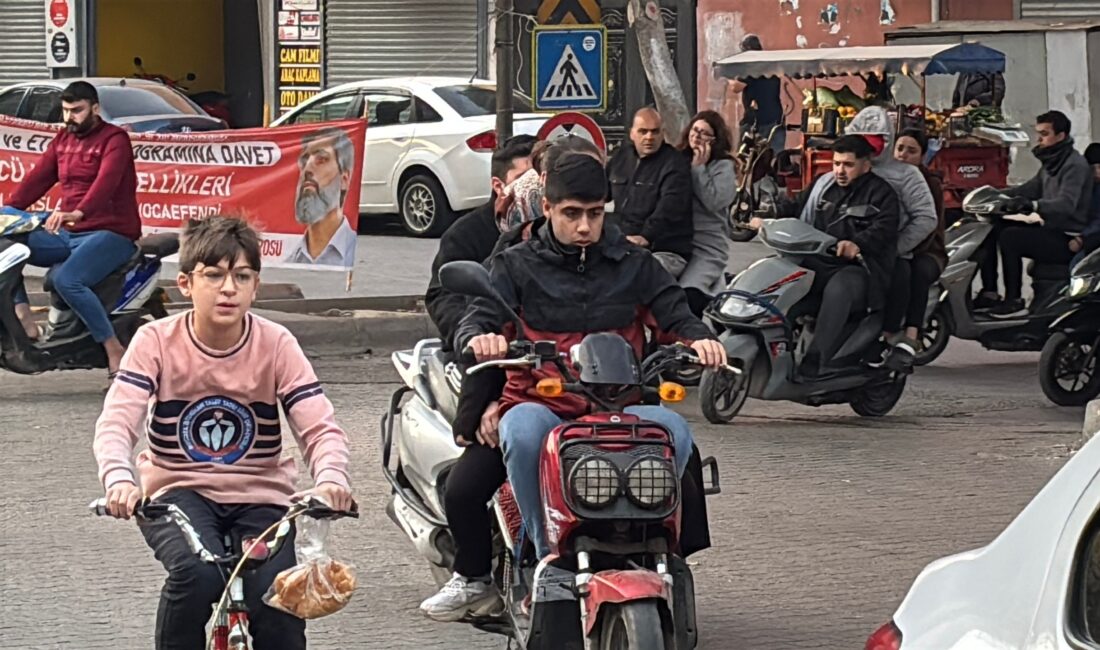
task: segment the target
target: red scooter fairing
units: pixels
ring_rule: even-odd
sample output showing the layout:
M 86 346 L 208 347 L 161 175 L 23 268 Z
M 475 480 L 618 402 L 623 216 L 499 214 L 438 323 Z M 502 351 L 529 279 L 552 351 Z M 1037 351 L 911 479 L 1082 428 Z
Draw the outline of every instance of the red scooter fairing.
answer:
M 651 599 L 656 599 L 671 603 L 670 587 L 656 572 L 642 569 L 636 570 L 608 570 L 599 572 L 593 575 L 587 585 L 588 593 L 585 602 L 586 613 L 584 634 L 589 637 L 599 620 L 600 607 L 606 604 L 616 604 Z
M 652 521 L 660 519 L 673 544 L 668 551 L 676 553 L 680 529 L 679 484 L 674 474 L 674 493 L 669 506 L 651 510 L 644 510 L 620 494 L 611 505 L 598 509 L 588 508 L 574 496 L 570 478 L 572 471 L 580 462 L 593 456 L 610 458 L 620 454 L 629 455 L 641 448 L 649 448 L 647 455 L 656 455 L 671 464 L 674 460 L 674 450 L 669 432 L 659 425 L 643 421 L 634 416 L 621 413 L 597 413 L 557 426 L 547 437 L 540 459 L 540 485 L 543 502 L 547 539 L 552 554 L 567 555 L 570 551 L 568 542 L 572 534 L 582 523 L 602 519 L 646 519 Z M 626 473 L 627 467 L 619 467 L 618 471 Z

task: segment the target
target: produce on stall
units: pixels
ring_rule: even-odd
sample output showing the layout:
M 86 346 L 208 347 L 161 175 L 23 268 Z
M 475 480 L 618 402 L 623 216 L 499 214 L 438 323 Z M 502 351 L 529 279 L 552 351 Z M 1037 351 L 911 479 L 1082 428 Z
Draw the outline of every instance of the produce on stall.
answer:
M 818 79 L 874 73 L 877 77 L 900 74 L 914 77 L 922 90 L 922 104 L 914 106 L 895 106 L 890 109 L 898 131 L 908 128 L 922 128 L 935 141 L 936 153 L 929 167 L 944 174 L 945 207 L 957 209 L 965 192 L 985 184 L 1002 187 L 1006 185 L 1009 165 L 1008 146 L 1020 140 L 1005 124 L 999 110 L 991 107 L 970 108 L 938 112 L 927 109 L 924 100 L 924 77 L 933 74 L 952 74 L 1005 72 L 1005 55 L 997 50 L 975 43 L 936 45 L 830 48 L 798 50 L 747 51 L 715 63 L 719 75 L 734 79 L 785 76 L 796 79 L 813 79 L 814 87 L 804 90 L 801 128 L 802 139 L 797 167 L 781 176 L 789 193 L 795 193 L 830 168 L 831 154 L 828 150 L 831 139 L 842 134 L 845 126 L 869 102 L 844 85 L 839 91 L 817 86 Z M 780 159 L 791 160 L 789 153 Z

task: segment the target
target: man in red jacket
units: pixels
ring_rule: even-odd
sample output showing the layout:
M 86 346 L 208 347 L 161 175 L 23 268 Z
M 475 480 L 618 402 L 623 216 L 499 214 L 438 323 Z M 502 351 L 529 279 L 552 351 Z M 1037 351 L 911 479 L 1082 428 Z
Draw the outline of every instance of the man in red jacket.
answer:
M 136 248 L 134 242 L 142 235 L 136 197 L 137 181 L 131 144 L 128 135 L 123 129 L 105 122 L 100 116 L 98 94 L 94 86 L 78 80 L 64 89 L 61 99 L 65 128 L 55 137 L 38 163 L 10 199 L 10 206 L 23 210 L 37 201 L 56 184 L 61 183 L 61 205 L 47 221 L 44 229 L 32 232 L 26 240 L 31 252 L 28 263 L 42 267 L 54 267 L 51 273 L 54 289 L 85 324 L 95 340 L 104 346 L 111 375 L 117 372 L 124 350 L 116 336 L 107 312 L 92 288 L 132 258 Z M 25 291 L 20 290 L 15 297 L 17 303 L 27 303 Z

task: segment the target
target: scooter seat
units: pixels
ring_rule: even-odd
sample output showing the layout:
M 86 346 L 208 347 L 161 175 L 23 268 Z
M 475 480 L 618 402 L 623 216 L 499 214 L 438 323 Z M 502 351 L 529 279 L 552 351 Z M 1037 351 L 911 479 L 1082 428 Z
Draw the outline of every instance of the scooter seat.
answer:
M 1040 264 L 1033 261 L 1028 266 L 1028 272 L 1034 280 L 1057 282 L 1068 282 L 1070 275 L 1070 270 L 1068 264 Z
M 176 253 L 179 249 L 179 238 L 177 233 L 156 233 L 142 238 L 136 242 L 141 254 L 161 259 Z

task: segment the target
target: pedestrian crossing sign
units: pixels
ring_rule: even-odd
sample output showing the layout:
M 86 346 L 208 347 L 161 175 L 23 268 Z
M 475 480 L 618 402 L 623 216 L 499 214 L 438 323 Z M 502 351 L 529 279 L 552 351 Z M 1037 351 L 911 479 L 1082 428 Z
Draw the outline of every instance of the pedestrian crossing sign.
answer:
M 606 32 L 602 25 L 571 25 L 567 26 L 540 26 L 533 29 L 532 93 L 536 110 L 545 111 L 576 110 L 583 111 L 602 111 L 606 109 L 607 93 Z

